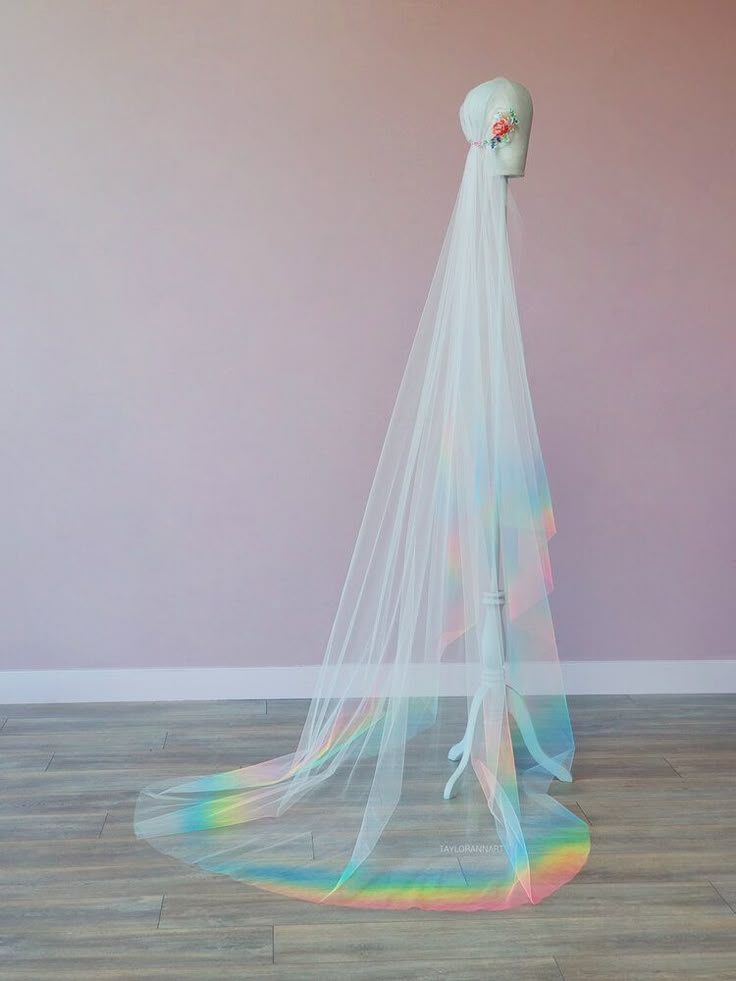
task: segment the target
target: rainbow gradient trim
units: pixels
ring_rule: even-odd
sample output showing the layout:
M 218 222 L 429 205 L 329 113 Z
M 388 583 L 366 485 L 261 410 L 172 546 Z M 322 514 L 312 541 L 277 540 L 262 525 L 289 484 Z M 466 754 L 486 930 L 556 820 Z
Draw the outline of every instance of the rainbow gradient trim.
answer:
M 399 871 L 384 869 L 377 873 L 360 866 L 336 889 L 339 879 L 334 872 L 290 864 L 277 863 L 256 865 L 201 860 L 197 864 L 208 871 L 251 883 L 259 888 L 291 898 L 322 904 L 360 908 L 409 909 L 462 912 L 483 910 L 492 911 L 539 903 L 575 877 L 586 863 L 590 850 L 590 836 L 587 824 L 567 812 L 573 822 L 535 848 L 530 855 L 528 886 L 524 885 L 513 870 L 502 876 L 488 878 L 481 873 L 465 872 L 460 864 L 454 876 L 434 876 L 425 868 L 404 868 Z

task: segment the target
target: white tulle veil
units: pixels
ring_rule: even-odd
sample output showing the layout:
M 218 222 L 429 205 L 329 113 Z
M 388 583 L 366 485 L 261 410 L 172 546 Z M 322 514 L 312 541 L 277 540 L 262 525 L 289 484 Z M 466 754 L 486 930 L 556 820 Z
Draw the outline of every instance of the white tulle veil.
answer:
M 452 909 L 496 909 L 539 901 L 575 875 L 588 857 L 588 825 L 548 794 L 552 777 L 569 780 L 574 747 L 548 601 L 552 585 L 547 545 L 555 526 L 527 381 L 510 255 L 507 216 L 517 214 L 492 148 L 470 145 L 455 205 L 391 418 L 312 701 L 295 750 L 258 764 L 145 788 L 136 804 L 135 831 L 162 852 L 276 892 L 317 902 L 370 907 Z M 469 711 L 478 717 L 463 746 L 471 763 L 445 800 L 442 793 L 454 769 L 447 750 L 463 736 Z M 460 111 L 466 138 L 480 141 L 487 135 L 488 107 L 477 97 Z

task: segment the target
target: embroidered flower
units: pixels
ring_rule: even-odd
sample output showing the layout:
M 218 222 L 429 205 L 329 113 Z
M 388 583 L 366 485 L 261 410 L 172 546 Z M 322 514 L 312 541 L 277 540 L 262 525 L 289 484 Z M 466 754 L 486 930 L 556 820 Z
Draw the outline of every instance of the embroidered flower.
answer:
M 496 121 L 495 121 L 492 127 L 492 135 L 499 140 L 510 131 L 511 125 L 507 117 L 502 117 Z
M 506 110 L 498 110 L 494 115 L 491 127 L 491 138 L 480 141 L 471 141 L 472 145 L 494 149 L 500 144 L 509 142 L 514 132 L 518 126 L 518 118 L 514 109 L 510 108 Z

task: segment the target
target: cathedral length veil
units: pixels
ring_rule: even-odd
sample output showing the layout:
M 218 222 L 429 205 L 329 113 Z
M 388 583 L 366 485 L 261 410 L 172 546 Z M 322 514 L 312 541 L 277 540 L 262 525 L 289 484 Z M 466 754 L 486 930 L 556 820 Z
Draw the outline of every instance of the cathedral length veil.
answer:
M 548 601 L 552 584 L 547 543 L 556 530 L 526 376 L 506 225 L 508 186 L 491 149 L 471 143 L 488 137 L 493 84 L 487 83 L 469 92 L 460 113 L 469 148 L 461 184 L 395 405 L 314 693 L 296 749 L 282 756 L 226 772 L 145 787 L 137 802 L 134 832 L 163 853 L 274 892 L 311 901 L 349 906 L 454 910 L 499 909 L 540 901 L 573 877 L 585 863 L 589 849 L 588 826 L 548 794 L 553 776 L 569 781 L 574 745 Z M 470 764 L 447 801 L 442 791 L 454 768 L 447 751 L 462 735 L 475 700 L 479 713 L 469 744 Z

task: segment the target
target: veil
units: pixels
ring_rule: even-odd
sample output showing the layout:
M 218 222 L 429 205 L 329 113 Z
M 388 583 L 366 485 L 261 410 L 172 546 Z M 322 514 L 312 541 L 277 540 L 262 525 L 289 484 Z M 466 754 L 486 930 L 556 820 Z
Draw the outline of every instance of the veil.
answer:
M 590 845 L 587 824 L 548 794 L 552 778 L 569 781 L 574 745 L 548 601 L 552 583 L 548 547 L 555 525 L 526 375 L 510 254 L 507 215 L 518 213 L 492 149 L 477 143 L 487 130 L 489 98 L 468 100 L 460 111 L 464 132 L 470 143 L 461 183 L 388 428 L 314 692 L 296 748 L 285 755 L 226 772 L 147 786 L 136 801 L 135 834 L 165 854 L 277 893 L 321 903 L 363 907 L 488 910 L 539 902 L 575 875 L 585 863 Z

